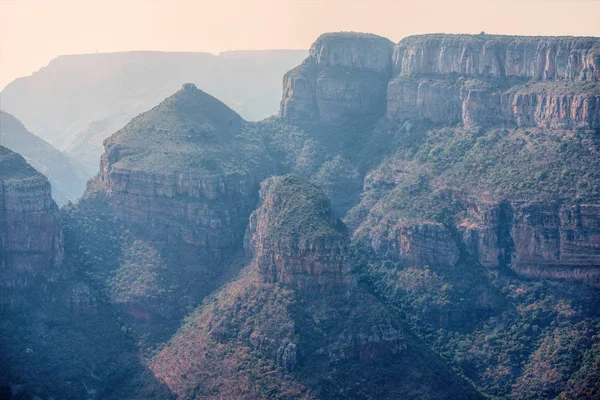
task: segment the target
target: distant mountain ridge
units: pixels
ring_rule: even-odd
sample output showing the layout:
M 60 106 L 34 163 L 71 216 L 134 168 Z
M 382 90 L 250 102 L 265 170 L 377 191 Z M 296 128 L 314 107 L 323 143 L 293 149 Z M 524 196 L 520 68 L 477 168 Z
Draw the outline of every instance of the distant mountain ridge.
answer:
M 43 174 L 49 179 L 52 186 L 52 195 L 55 201 L 60 205 L 78 198 L 84 189 L 86 180 L 80 166 L 68 158 L 66 154 L 62 153 L 51 145 L 27 130 L 25 126 L 12 115 L 0 110 L 0 144 L 22 155 L 35 169 Z
M 192 82 L 207 92 L 221 99 L 248 120 L 259 120 L 277 112 L 281 90 L 281 79 L 284 73 L 302 60 L 307 54 L 307 50 L 258 50 L 254 51 L 229 51 L 214 55 L 209 53 L 141 51 L 60 56 L 30 76 L 19 78 L 7 85 L 0 94 L 3 109 L 19 118 L 27 127 L 51 144 L 83 164 L 88 178 L 95 174 L 98 170 L 103 140 L 124 126 L 135 116 L 148 110 L 180 88 L 183 83 Z

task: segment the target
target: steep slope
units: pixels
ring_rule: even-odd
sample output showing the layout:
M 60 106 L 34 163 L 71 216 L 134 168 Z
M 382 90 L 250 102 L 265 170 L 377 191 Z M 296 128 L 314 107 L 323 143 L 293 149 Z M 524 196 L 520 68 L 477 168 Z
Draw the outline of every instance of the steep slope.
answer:
M 265 50 L 261 51 L 234 51 L 221 53 L 217 56 L 207 53 L 126 52 L 122 53 L 73 55 L 59 57 L 29 77 L 20 78 L 9 84 L 1 93 L 3 108 L 18 118 L 28 127 L 48 142 L 85 166 L 86 179 L 98 172 L 99 158 L 103 151 L 102 142 L 140 113 L 147 110 L 177 90 L 184 82 L 193 82 L 208 92 L 217 96 L 247 119 L 256 120 L 267 117 L 275 112 L 280 98 L 281 76 L 306 56 L 306 50 Z
M 181 398 L 397 398 L 402 395 L 411 398 L 479 398 L 476 392 L 452 373 L 407 332 L 401 323 L 373 297 L 358 286 L 351 265 L 346 229 L 333 213 L 323 192 L 303 179 L 290 175 L 268 179 L 261 184 L 261 205 L 253 215 L 247 235 L 248 248 L 255 258 L 237 279 L 223 288 L 194 313 L 170 342 L 151 362 L 151 369 Z
M 258 184 L 268 173 L 269 163 L 255 140 L 242 134 L 246 123 L 238 114 L 213 97 L 199 90 L 192 84 L 185 84 L 183 88 L 151 110 L 137 117 L 105 142 L 106 151 L 102 158 L 101 173 L 89 183 L 85 199 L 65 212 L 67 247 L 78 263 L 90 265 L 86 271 L 108 295 L 121 311 L 143 346 L 151 346 L 169 337 L 177 328 L 181 318 L 219 283 L 218 278 L 228 272 L 229 266 L 242 246 L 247 220 L 258 199 Z M 91 249 L 87 254 L 80 252 L 81 247 Z
M 422 35 L 409 37 L 394 46 L 392 55 L 377 64 L 391 66 L 384 91 L 378 89 L 368 104 L 385 104 L 385 109 L 364 114 L 346 90 L 364 85 L 372 89 L 381 87 L 367 74 L 355 75 L 339 70 L 334 77 L 344 83 L 348 74 L 356 78 L 351 84 L 341 83 L 336 91 L 318 91 L 323 70 L 317 55 L 324 42 L 332 46 L 325 54 L 335 54 L 334 63 L 347 62 L 350 71 L 359 71 L 372 61 L 380 43 L 370 35 L 349 34 L 324 34 L 311 49 L 308 60 L 286 75 L 278 128 L 274 133 L 264 130 L 273 147 L 272 154 L 285 154 L 285 165 L 326 188 L 339 215 L 344 215 L 353 236 L 353 247 L 361 257 L 361 276 L 384 301 L 404 314 L 408 322 L 428 344 L 474 381 L 482 393 L 500 398 L 551 398 L 573 394 L 572 375 L 585 384 L 589 398 L 594 398 L 594 350 L 598 343 L 597 314 L 599 295 L 597 289 L 600 269 L 598 204 L 600 200 L 598 123 L 598 38 L 496 36 L 492 35 Z M 317 106 L 329 104 L 334 96 L 336 108 Z M 369 50 L 360 50 L 369 37 Z M 343 190 L 330 183 L 346 183 Z M 567 326 L 577 327 L 570 334 Z
M 392 67 L 391 62 L 393 43 L 385 38 L 370 34 L 340 32 L 322 35 L 310 48 L 309 57 L 299 66 L 286 73 L 283 82 L 283 95 L 279 114 L 287 120 L 298 122 L 319 120 L 333 122 L 341 120 L 345 117 L 360 115 L 383 114 L 385 107 L 385 94 Z
M 0 147 L 0 224 L 1 262 L 3 274 L 2 287 L 7 288 L 26 286 L 39 275 L 47 279 L 54 274 L 63 261 L 63 239 L 58 208 L 50 196 L 50 184 L 46 178 L 37 172 L 19 155 L 4 147 Z M 9 297 L 3 296 L 3 301 L 9 301 Z
M 0 292 L 0 388 L 1 398 L 120 398 L 124 395 L 145 396 L 154 392 L 158 398 L 169 398 L 169 391 L 144 372 L 131 341 L 121 329 L 111 310 L 85 280 L 72 273 L 72 267 L 63 263 L 64 254 L 62 229 L 58 208 L 52 199 L 48 180 L 27 163 L 20 155 L 0 146 Z M 146 376 L 148 392 L 138 392 L 135 376 Z
M 394 48 L 394 76 L 388 84 L 386 118 L 395 125 L 390 136 L 393 152 L 377 167 L 366 173 L 361 202 L 345 216 L 356 246 L 365 254 L 363 276 L 389 304 L 402 310 L 427 343 L 458 366 L 485 394 L 502 398 L 554 398 L 569 388 L 568 380 L 580 369 L 594 374 L 586 362 L 597 343 L 598 303 L 600 296 L 597 290 L 577 282 L 597 287 L 600 278 L 599 167 L 598 115 L 596 107 L 598 38 L 537 38 L 476 35 L 424 35 L 404 39 Z M 582 372 L 581 381 L 594 379 Z M 542 278 L 567 279 L 549 282 Z
M 85 188 L 85 180 L 80 168 L 73 163 L 67 156 L 27 130 L 23 124 L 10 114 L 0 110 L 0 144 L 24 156 L 28 162 L 49 179 L 52 185 L 54 200 L 60 205 L 76 199 L 82 195 Z

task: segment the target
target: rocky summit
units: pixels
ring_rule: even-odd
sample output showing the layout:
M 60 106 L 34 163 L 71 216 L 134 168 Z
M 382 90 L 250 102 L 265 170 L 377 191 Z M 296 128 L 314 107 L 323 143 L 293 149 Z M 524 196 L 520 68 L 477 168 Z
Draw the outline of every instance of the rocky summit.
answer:
M 600 148 L 598 81 L 600 38 L 433 34 L 407 37 L 396 44 L 373 34 L 343 32 L 320 35 L 303 63 L 284 75 L 280 114 L 258 122 L 247 122 L 223 103 L 190 83 L 107 138 L 99 175 L 89 181 L 84 198 L 59 210 L 51 200 L 49 182 L 8 149 L 0 153 L 0 261 L 3 287 L 10 287 L 10 297 L 3 296 L 2 363 L 12 366 L 0 389 L 24 396 L 46 398 L 249 399 L 596 399 L 600 391 Z M 63 336 L 82 345 L 69 347 Z

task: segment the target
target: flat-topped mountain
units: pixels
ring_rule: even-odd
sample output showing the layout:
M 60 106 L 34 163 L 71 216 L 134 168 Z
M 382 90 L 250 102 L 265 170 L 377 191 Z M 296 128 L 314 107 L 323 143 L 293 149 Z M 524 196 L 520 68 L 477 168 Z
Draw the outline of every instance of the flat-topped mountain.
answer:
M 10 149 L 24 156 L 28 162 L 49 179 L 52 184 L 53 198 L 60 205 L 79 197 L 85 188 L 85 179 L 78 166 L 63 153 L 56 149 L 46 142 L 27 130 L 23 124 L 12 115 L 0 110 L 0 143 Z
M 356 113 L 376 117 L 384 115 L 391 120 L 419 119 L 439 124 L 462 123 L 466 126 L 505 124 L 510 126 L 527 127 L 596 129 L 600 124 L 600 108 L 596 106 L 600 95 L 598 58 L 600 53 L 598 38 L 497 36 L 493 35 L 420 35 L 407 37 L 394 46 L 384 38 L 350 33 L 325 34 L 312 46 L 308 57 L 303 64 L 286 74 L 280 116 L 292 121 L 315 120 L 334 122 Z
M 286 73 L 283 84 L 283 96 L 280 108 L 280 114 L 283 118 L 296 122 L 315 120 L 333 121 L 350 115 L 373 114 L 382 113 L 385 108 L 385 92 L 391 69 L 393 42 L 378 35 L 342 32 L 322 35 L 310 48 L 308 58 L 299 66 Z

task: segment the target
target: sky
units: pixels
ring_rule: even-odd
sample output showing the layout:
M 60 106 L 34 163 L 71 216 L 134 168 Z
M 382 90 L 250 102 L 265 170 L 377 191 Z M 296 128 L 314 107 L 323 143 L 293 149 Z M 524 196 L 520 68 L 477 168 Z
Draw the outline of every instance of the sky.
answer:
M 137 50 L 181 51 L 204 51 L 217 54 L 222 51 L 245 49 L 306 49 L 321 33 L 337 31 L 355 31 L 377 33 L 396 42 L 409 35 L 423 33 L 477 33 L 482 32 L 499 34 L 600 36 L 600 0 L 376 0 L 0 0 L 0 89 L 17 77 L 30 75 L 59 55 Z

